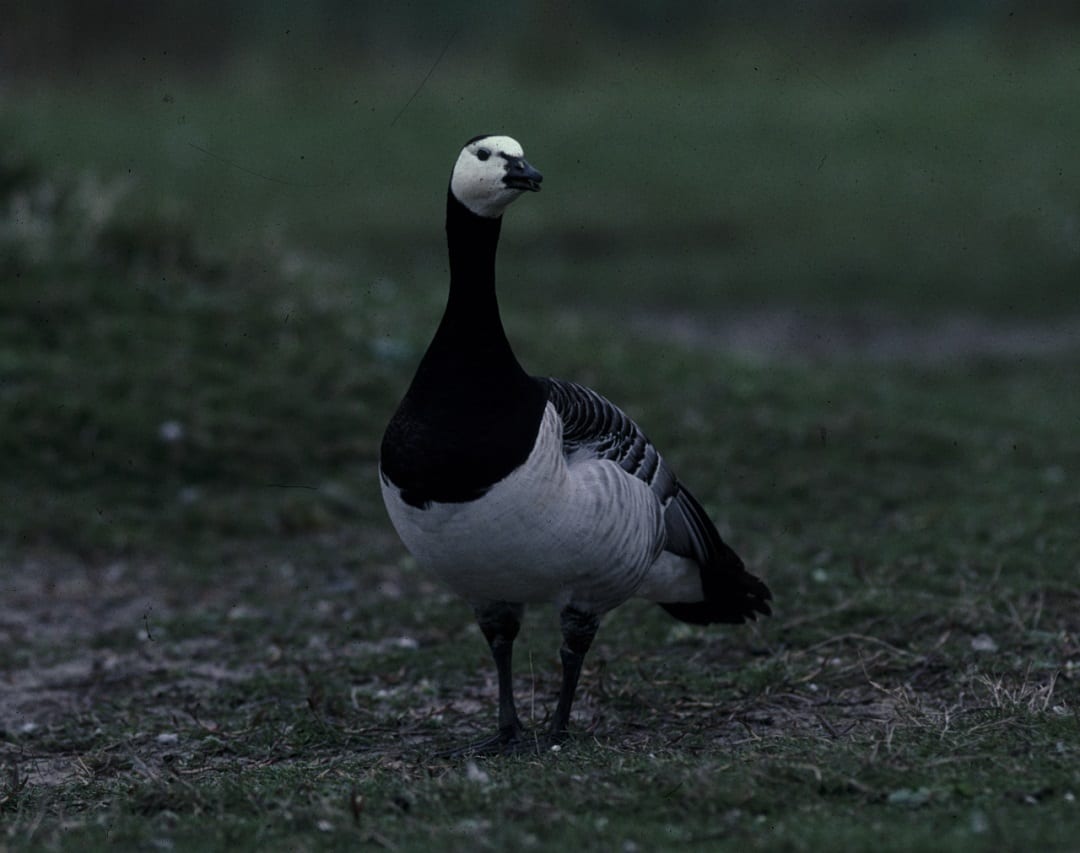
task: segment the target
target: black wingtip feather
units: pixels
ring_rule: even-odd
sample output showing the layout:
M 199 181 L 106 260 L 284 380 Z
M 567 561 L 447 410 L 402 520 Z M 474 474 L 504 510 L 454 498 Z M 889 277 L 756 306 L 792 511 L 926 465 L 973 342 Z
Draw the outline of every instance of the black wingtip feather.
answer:
M 771 593 L 763 581 L 745 571 L 738 581 L 740 589 L 729 590 L 727 594 L 718 598 L 711 598 L 698 602 L 663 602 L 659 605 L 671 616 L 681 621 L 692 624 L 705 625 L 718 623 L 739 624 L 749 621 L 755 621 L 759 615 L 767 616 L 773 614 L 768 603 L 772 598 Z
M 773 598 L 765 582 L 746 570 L 744 563 L 734 550 L 724 542 L 702 506 L 689 492 L 680 486 L 677 496 L 668 509 L 668 533 L 676 539 L 668 544 L 671 551 L 698 560 L 705 600 L 697 602 L 662 602 L 661 606 L 676 619 L 693 624 L 729 623 L 738 624 L 756 619 L 758 615 L 772 615 L 768 602 Z

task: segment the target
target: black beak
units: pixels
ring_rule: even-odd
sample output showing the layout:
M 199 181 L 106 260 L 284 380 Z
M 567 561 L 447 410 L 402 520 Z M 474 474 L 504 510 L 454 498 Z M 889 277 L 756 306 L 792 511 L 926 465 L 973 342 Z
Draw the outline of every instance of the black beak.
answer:
M 540 184 L 543 179 L 542 174 L 522 158 L 506 157 L 507 163 L 507 170 L 502 182 L 511 188 L 536 192 L 541 189 Z

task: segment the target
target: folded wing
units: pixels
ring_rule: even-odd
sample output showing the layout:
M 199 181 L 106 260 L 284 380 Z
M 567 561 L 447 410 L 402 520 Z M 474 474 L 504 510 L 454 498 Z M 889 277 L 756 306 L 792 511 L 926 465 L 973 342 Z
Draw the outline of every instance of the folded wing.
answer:
M 648 484 L 664 511 L 666 539 L 665 551 L 694 561 L 699 569 L 703 600 L 659 602 L 674 618 L 699 625 L 717 622 L 739 623 L 770 612 L 771 593 L 762 581 L 747 571 L 741 559 L 723 540 L 701 505 L 682 485 L 646 435 L 627 414 L 596 392 L 575 383 L 551 378 L 545 380 L 549 390 L 549 400 L 562 418 L 564 451 L 569 461 L 584 459 L 604 459 L 617 463 L 624 471 Z

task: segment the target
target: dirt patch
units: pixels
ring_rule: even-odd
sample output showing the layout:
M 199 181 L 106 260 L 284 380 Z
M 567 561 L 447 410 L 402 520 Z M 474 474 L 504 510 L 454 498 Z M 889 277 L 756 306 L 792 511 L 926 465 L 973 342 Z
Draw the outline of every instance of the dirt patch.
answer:
M 12 779 L 43 787 L 128 780 L 190 779 L 276 764 L 324 767 L 346 760 L 426 768 L 437 750 L 489 734 L 497 696 L 494 670 L 465 609 L 400 565 L 373 561 L 347 590 L 342 585 L 340 567 L 262 576 L 237 570 L 196 595 L 159 566 L 118 563 L 100 568 L 42 559 L 11 573 L 0 608 L 0 630 L 12 641 L 0 672 L 0 760 Z M 637 647 L 617 630 L 602 636 L 587 662 L 573 722 L 579 738 L 642 754 L 732 751 L 797 739 L 887 751 L 896 728 L 944 734 L 959 718 L 989 709 L 995 714 L 987 724 L 1005 728 L 1019 714 L 1071 714 L 1075 688 L 1070 682 L 1080 657 L 1070 632 L 1055 634 L 1055 665 L 1037 673 L 1005 672 L 995 681 L 954 664 L 968 648 L 967 638 L 951 634 L 945 617 L 933 632 L 941 648 L 917 653 L 862 632 L 847 633 L 799 648 L 776 644 L 766 656 L 746 646 L 746 635 L 718 631 Z M 555 654 L 535 661 L 523 654 L 515 688 L 526 724 L 542 729 L 557 696 L 559 679 Z M 1076 610 L 1073 600 L 1046 603 L 1043 621 L 1054 626 Z M 208 608 L 217 610 L 217 619 L 179 635 L 182 625 L 204 616 Z M 252 582 L 271 589 L 263 600 L 247 599 Z M 709 672 L 707 684 L 691 687 L 681 679 Z M 675 658 L 695 660 L 684 671 L 670 665 Z M 376 621 L 395 602 L 409 607 Z M 364 623 L 363 635 L 349 634 L 356 622 Z
M 0 670 L 0 755 L 34 784 L 61 784 L 88 772 L 81 759 L 98 732 L 113 731 L 119 725 L 138 741 L 148 737 L 118 719 L 121 709 L 141 700 L 146 706 L 146 722 L 155 716 L 154 695 L 166 683 L 172 691 L 212 692 L 227 682 L 250 678 L 254 668 L 233 668 L 220 663 L 229 659 L 220 638 L 206 637 L 162 643 L 155 636 L 155 626 L 182 612 L 161 580 L 159 567 L 118 562 L 97 567 L 57 558 L 32 559 L 8 570 L 0 612 L 0 637 L 6 650 Z
M 392 635 L 357 641 L 343 635 L 344 610 L 321 594 L 339 581 L 294 574 L 275 595 L 280 613 L 232 602 L 245 598 L 242 590 L 223 584 L 188 600 L 176 599 L 175 581 L 158 566 L 118 563 L 97 567 L 44 559 L 26 562 L 9 577 L 0 611 L 0 628 L 12 649 L 0 673 L 0 761 L 29 784 L 48 787 L 128 776 L 141 778 L 226 771 L 248 763 L 331 760 L 349 742 L 347 753 L 424 762 L 441 745 L 469 742 L 489 733 L 497 693 L 494 672 L 464 608 L 452 614 L 457 635 L 448 638 L 438 627 L 424 627 L 413 636 Z M 689 736 L 731 746 L 780 733 L 845 734 L 877 724 L 889 711 L 879 695 L 846 693 L 838 699 L 803 685 L 785 693 L 738 701 L 734 690 L 719 687 L 713 701 L 667 695 L 682 692 L 674 682 L 643 683 L 631 665 L 621 677 L 608 677 L 607 658 L 632 660 L 632 652 L 621 645 L 598 649 L 587 665 L 573 723 L 582 736 L 645 750 L 673 747 Z M 517 692 L 527 724 L 542 730 L 559 689 L 555 656 L 517 674 Z M 420 646 L 445 649 L 449 639 L 454 653 L 476 662 L 463 684 L 442 685 L 426 666 L 411 667 L 409 657 Z M 208 608 L 220 608 L 223 618 L 191 638 L 170 637 L 168 626 L 204 614 Z M 416 581 L 405 577 L 390 585 L 384 579 L 367 594 L 395 598 Z M 292 611 L 307 613 L 311 621 L 285 640 L 277 634 Z M 323 733 L 299 746 L 295 731 L 308 722 Z M 245 651 L 252 643 L 244 632 L 254 631 L 258 657 Z M 389 658 L 405 661 L 390 668 L 370 663 Z M 732 670 L 739 664 L 727 659 L 707 663 Z M 222 694 L 232 687 L 238 698 L 223 702 Z M 264 737 L 274 741 L 270 747 L 252 747 Z M 424 587 L 429 602 L 439 600 L 431 587 Z

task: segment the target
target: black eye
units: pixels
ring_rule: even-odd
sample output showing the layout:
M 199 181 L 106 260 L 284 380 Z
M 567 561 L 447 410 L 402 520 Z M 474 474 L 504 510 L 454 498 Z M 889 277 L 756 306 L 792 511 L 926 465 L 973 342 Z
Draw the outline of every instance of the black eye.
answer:
M 485 148 L 480 148 L 476 153 L 477 158 L 482 161 L 485 161 L 489 159 L 491 155 L 491 151 Z

